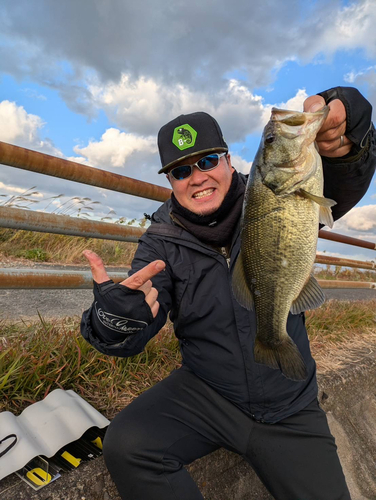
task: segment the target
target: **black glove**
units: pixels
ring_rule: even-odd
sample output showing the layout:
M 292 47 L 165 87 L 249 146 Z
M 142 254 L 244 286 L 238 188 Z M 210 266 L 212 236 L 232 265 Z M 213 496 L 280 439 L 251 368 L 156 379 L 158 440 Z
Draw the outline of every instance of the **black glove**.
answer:
M 99 284 L 94 281 L 94 301 L 91 316 L 92 329 L 107 338 L 115 336 L 112 332 L 116 332 L 125 336 L 136 334 L 148 326 L 154 319 L 150 308 L 145 299 L 145 294 L 140 290 L 135 290 L 119 284 L 115 284 L 111 279 L 103 283 Z
M 346 130 L 345 135 L 356 145 L 362 148 L 366 145 L 366 139 L 371 129 L 372 125 L 371 119 L 372 113 L 372 106 L 362 95 L 357 89 L 350 87 L 336 87 L 317 94 L 324 98 L 326 105 L 335 99 L 339 99 L 344 104 L 346 111 Z

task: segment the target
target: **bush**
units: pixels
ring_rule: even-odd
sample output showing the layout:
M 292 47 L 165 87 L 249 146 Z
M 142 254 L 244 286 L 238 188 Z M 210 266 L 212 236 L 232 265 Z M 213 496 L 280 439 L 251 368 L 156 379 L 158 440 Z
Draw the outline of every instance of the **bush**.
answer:
M 32 249 L 19 251 L 17 254 L 18 257 L 22 257 L 31 260 L 45 262 L 51 259 L 47 252 L 40 248 L 34 248 Z

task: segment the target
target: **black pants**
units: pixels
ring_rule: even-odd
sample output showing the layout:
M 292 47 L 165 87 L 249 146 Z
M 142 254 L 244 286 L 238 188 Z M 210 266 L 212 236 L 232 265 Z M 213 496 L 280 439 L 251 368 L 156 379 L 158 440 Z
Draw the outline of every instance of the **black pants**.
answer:
M 128 500 L 203 500 L 202 496 L 197 486 L 183 466 L 221 447 L 228 449 L 242 456 L 253 468 L 272 495 L 278 500 L 351 500 L 337 454 L 334 438 L 330 433 L 324 411 L 319 407 L 316 400 L 298 413 L 275 424 L 265 424 L 256 422 L 186 369 L 178 369 L 164 380 L 145 392 L 116 416 L 109 426 L 104 443 L 104 456 L 106 464 L 122 498 Z

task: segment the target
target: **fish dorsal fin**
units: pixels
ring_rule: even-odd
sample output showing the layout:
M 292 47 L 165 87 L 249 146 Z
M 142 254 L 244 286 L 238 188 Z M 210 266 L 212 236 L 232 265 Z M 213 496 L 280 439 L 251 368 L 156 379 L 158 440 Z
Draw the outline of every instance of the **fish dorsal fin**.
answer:
M 298 297 L 294 300 L 290 309 L 292 314 L 298 314 L 306 310 L 313 309 L 320 307 L 325 301 L 325 297 L 324 293 L 321 288 L 316 279 L 311 275 L 301 291 Z
M 235 297 L 239 304 L 248 309 L 252 311 L 254 303 L 252 294 L 246 282 L 244 268 L 243 264 L 242 253 L 240 252 L 234 267 L 234 270 L 232 278 L 232 289 Z
M 331 207 L 337 204 L 334 200 L 327 198 L 314 195 L 300 188 L 300 194 L 306 198 L 310 199 L 316 203 L 320 206 L 319 215 L 319 222 L 331 228 L 332 228 L 334 223 L 333 218 L 331 211 Z

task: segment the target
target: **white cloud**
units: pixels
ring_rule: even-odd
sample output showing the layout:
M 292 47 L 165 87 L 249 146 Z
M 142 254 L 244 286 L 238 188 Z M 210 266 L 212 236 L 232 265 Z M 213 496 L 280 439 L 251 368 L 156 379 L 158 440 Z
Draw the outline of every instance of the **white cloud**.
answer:
M 247 2 L 243 0 L 208 2 L 176 2 L 168 9 L 163 0 L 149 0 L 139 3 L 112 1 L 95 3 L 95 7 L 88 9 L 85 1 L 50 2 L 41 0 L 36 5 L 28 0 L 8 2 L 1 15 L 4 48 L 0 52 L 3 71 L 18 77 L 30 77 L 42 84 L 58 90 L 67 104 L 77 112 L 93 116 L 92 92 L 97 102 L 102 98 L 117 126 L 129 131 L 148 135 L 158 130 L 158 116 L 174 116 L 175 98 L 179 109 L 184 106 L 184 95 L 198 106 L 206 105 L 228 91 L 228 76 L 239 70 L 247 80 L 250 89 L 273 84 L 276 74 L 290 61 L 307 63 L 331 56 L 338 50 L 364 49 L 371 58 L 376 54 L 376 17 L 375 0 L 360 0 L 344 5 L 337 1 L 300 2 L 271 0 L 266 4 L 261 1 Z M 154 128 L 137 128 L 141 118 Z M 90 87 L 89 81 L 94 75 L 100 83 Z M 119 83 L 125 79 L 127 91 Z M 97 96 L 94 91 L 95 86 L 99 86 Z M 162 87 L 164 94 L 157 95 Z M 167 92 L 169 97 L 165 106 Z
M 1 141 L 36 150 L 49 154 L 62 157 L 62 153 L 53 145 L 52 141 L 46 138 L 42 139 L 39 134 L 45 124 L 39 116 L 27 113 L 23 107 L 18 105 L 14 102 L 6 100 L 0 102 L 0 139 Z
M 338 4 L 334 3 L 328 6 L 327 12 L 320 12 L 320 9 L 316 10 L 313 14 L 309 23 L 305 26 L 306 30 L 304 42 L 300 44 L 296 54 L 306 61 L 305 62 L 320 55 L 326 57 L 331 57 L 337 50 L 352 50 L 356 48 L 364 48 L 369 58 L 376 56 L 376 33 L 375 29 L 376 17 L 375 0 L 357 0 L 342 8 L 338 8 Z
M 289 99 L 285 102 L 282 102 L 274 104 L 269 104 L 265 105 L 263 110 L 262 117 L 261 121 L 264 127 L 269 120 L 271 115 L 271 111 L 273 107 L 289 110 L 303 111 L 303 104 L 305 100 L 308 96 L 305 89 L 298 89 L 296 95 Z
M 149 155 L 157 152 L 156 137 L 143 137 L 133 134 L 128 134 L 119 130 L 114 128 L 109 128 L 102 136 L 100 141 L 90 141 L 86 147 L 75 146 L 73 151 L 82 156 L 76 160 L 70 159 L 84 163 L 82 157 L 87 158 L 88 164 L 103 168 L 107 166 L 118 167 L 124 167 L 130 157 L 136 153 L 140 153 L 145 155 Z
M 229 80 L 224 88 L 213 93 L 207 92 L 207 90 L 193 90 L 183 84 L 165 85 L 150 78 L 141 77 L 136 81 L 132 81 L 128 75 L 123 74 L 118 83 L 111 82 L 103 86 L 96 84 L 89 87 L 93 102 L 107 113 L 108 117 L 121 128 L 145 135 L 151 134 L 155 135 L 163 124 L 181 114 L 186 114 L 201 110 L 213 115 L 220 123 L 227 141 L 231 142 L 244 140 L 245 136 L 261 127 L 261 118 L 263 109 L 262 98 L 252 93 L 245 85 L 234 79 Z
M 249 162 L 244 159 L 240 156 L 235 154 L 231 154 L 231 162 L 234 167 L 237 171 L 242 173 L 245 174 L 249 174 L 251 167 L 253 162 Z
M 8 191 L 13 195 L 25 194 L 27 190 L 8 184 L 8 185 L 2 182 L 0 182 L 0 189 L 3 190 Z M 29 197 L 30 196 L 38 198 L 42 198 L 44 194 L 37 192 L 33 191 L 32 193 L 29 193 Z
M 376 205 L 368 205 L 360 207 L 355 207 L 342 218 L 340 219 L 341 225 L 345 228 L 356 231 L 367 231 L 376 234 Z

